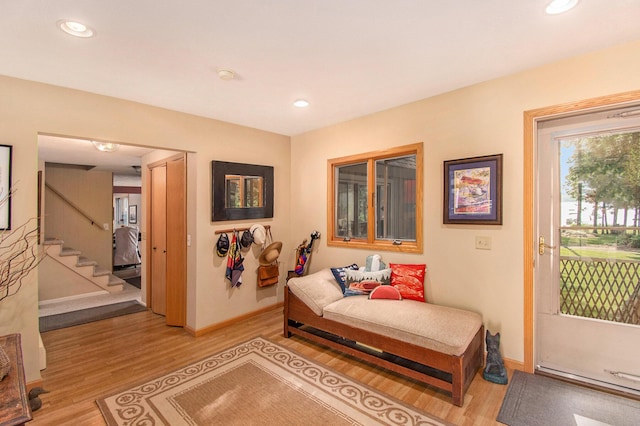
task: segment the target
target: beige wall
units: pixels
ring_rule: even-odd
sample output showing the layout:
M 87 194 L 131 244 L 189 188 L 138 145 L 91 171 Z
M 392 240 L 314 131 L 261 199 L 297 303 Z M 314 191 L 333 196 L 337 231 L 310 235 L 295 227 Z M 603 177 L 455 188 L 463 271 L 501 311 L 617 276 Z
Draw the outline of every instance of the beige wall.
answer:
M 420 255 L 401 255 L 389 252 L 380 252 L 386 262 L 423 263 L 428 264 L 427 297 L 434 302 L 470 309 L 482 313 L 487 329 L 502 332 L 501 346 L 505 357 L 523 362 L 523 112 L 535 108 L 638 89 L 640 85 L 640 41 L 630 44 L 568 60 L 470 87 L 297 136 L 292 138 L 292 188 L 292 209 L 305 213 L 292 216 L 292 236 L 301 240 L 310 229 L 326 230 L 326 179 L 327 159 L 423 141 L 425 170 L 424 193 L 424 253 Z M 443 185 L 443 160 L 504 153 L 504 220 L 502 226 L 442 225 Z M 311 270 L 355 262 L 363 264 L 368 252 L 329 247 L 323 237 L 312 257 Z M 489 236 L 492 240 L 492 251 L 475 250 L 475 236 Z
M 37 136 L 39 132 L 163 148 L 185 150 L 195 153 L 188 176 L 193 200 L 189 232 L 196 238 L 189 250 L 189 296 L 193 302 L 189 307 L 188 325 L 197 330 L 274 304 L 283 299 L 282 285 L 266 291 L 258 290 L 255 285 L 257 262 L 255 250 L 247 256 L 244 286 L 232 291 L 224 280 L 224 262 L 213 255 L 214 230 L 228 227 L 250 225 L 252 221 L 236 223 L 210 223 L 210 163 L 212 159 L 272 165 L 275 169 L 275 217 L 264 221 L 273 227 L 275 238 L 283 240 L 285 253 L 295 250 L 289 238 L 290 208 L 289 197 L 290 165 L 290 141 L 288 137 L 222 122 L 147 106 L 113 98 L 0 76 L 0 144 L 13 145 L 13 183 L 19 183 L 19 191 L 13 202 L 13 223 L 17 224 L 37 214 Z M 27 382 L 40 379 L 38 359 L 38 305 L 37 274 L 31 274 L 18 294 L 0 302 L 0 334 L 22 333 Z
M 82 256 L 97 262 L 100 268 L 111 269 L 112 263 L 112 207 L 113 203 L 112 192 L 112 173 L 101 171 L 88 171 L 76 168 L 53 166 L 46 166 L 45 173 L 45 182 L 61 194 L 71 203 L 96 222 L 97 226 L 92 225 L 91 221 L 49 189 L 45 189 L 45 237 L 59 239 L 65 242 L 65 247 L 73 248 L 82 252 Z M 102 228 L 106 223 L 107 229 Z
M 292 138 L 107 97 L 0 76 L 0 144 L 14 145 L 14 179 L 22 188 L 13 203 L 14 224 L 36 214 L 37 136 L 39 132 L 190 151 L 188 172 L 190 201 L 188 232 L 193 237 L 189 253 L 188 325 L 197 330 L 282 301 L 282 283 L 277 288 L 255 289 L 256 249 L 246 259 L 245 285 L 232 291 L 223 279 L 225 260 L 214 256 L 215 230 L 252 223 L 210 223 L 210 161 L 214 159 L 275 166 L 275 218 L 260 222 L 272 225 L 275 239 L 284 241 L 281 270 L 292 268 L 295 248 L 313 230 L 326 231 L 326 159 L 421 141 L 425 144 L 424 254 L 402 256 L 382 252 L 384 261 L 428 263 L 427 295 L 433 301 L 480 311 L 489 330 L 502 332 L 504 355 L 515 360 L 523 360 L 522 278 L 523 274 L 522 243 L 523 233 L 522 216 L 523 110 L 640 88 L 640 42 L 635 42 L 445 94 Z M 442 164 L 444 160 L 503 152 L 504 156 L 504 226 L 442 226 Z M 22 332 L 28 382 L 38 378 L 37 276 L 33 274 L 19 293 L 0 304 L 0 333 Z M 318 242 L 310 264 L 311 270 L 354 262 L 364 263 L 366 252 L 327 247 L 324 238 Z M 474 250 L 475 235 L 491 236 L 493 245 L 492 251 Z
M 38 294 L 40 305 L 50 304 L 52 300 L 64 298 L 70 299 L 82 296 L 101 294 L 106 294 L 105 290 L 73 271 L 50 256 L 46 256 L 41 262 L 38 267 Z

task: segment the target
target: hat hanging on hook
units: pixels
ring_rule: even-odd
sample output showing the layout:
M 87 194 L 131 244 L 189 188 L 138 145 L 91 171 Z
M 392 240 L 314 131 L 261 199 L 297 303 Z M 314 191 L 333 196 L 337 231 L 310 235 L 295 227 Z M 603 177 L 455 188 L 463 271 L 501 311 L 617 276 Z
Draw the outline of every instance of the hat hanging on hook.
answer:
M 264 244 L 266 240 L 267 234 L 266 230 L 264 226 L 260 224 L 255 224 L 253 225 L 252 225 L 249 231 L 255 244 L 260 245 Z
M 229 249 L 229 241 L 228 237 L 226 233 L 222 233 L 219 237 L 216 244 L 216 252 L 219 257 L 224 257 L 227 253 Z

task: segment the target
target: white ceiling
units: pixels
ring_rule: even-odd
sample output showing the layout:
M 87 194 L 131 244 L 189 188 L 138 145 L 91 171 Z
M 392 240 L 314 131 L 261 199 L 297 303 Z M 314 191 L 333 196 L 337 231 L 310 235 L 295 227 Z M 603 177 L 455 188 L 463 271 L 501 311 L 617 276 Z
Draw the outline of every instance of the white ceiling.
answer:
M 50 163 L 66 164 L 87 166 L 87 169 L 95 171 L 106 171 L 121 175 L 140 175 L 141 157 L 153 151 L 154 149 L 129 145 L 120 145 L 116 152 L 104 152 L 98 151 L 90 140 L 67 138 L 45 135 L 38 135 L 38 155 L 40 160 Z
M 548 0 L 463 0 L 453 1 L 417 0 L 58 0 L 7 0 L 0 2 L 0 74 L 108 95 L 288 135 L 294 135 L 466 86 L 580 54 L 640 39 L 640 0 L 581 0 L 575 9 L 563 15 L 548 16 L 543 12 Z M 55 23 L 62 18 L 80 21 L 95 28 L 96 36 L 85 40 L 60 32 Z M 237 72 L 237 79 L 225 82 L 215 75 L 218 68 L 229 68 Z M 305 98 L 312 104 L 304 110 L 291 106 L 296 98 Z

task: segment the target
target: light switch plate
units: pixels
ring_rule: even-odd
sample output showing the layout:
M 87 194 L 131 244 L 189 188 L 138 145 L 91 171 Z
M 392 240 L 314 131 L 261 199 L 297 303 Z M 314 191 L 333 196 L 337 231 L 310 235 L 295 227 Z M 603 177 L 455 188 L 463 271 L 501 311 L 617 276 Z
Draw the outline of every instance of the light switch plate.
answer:
M 485 236 L 476 236 L 475 239 L 475 247 L 476 249 L 485 250 L 491 250 L 491 237 Z

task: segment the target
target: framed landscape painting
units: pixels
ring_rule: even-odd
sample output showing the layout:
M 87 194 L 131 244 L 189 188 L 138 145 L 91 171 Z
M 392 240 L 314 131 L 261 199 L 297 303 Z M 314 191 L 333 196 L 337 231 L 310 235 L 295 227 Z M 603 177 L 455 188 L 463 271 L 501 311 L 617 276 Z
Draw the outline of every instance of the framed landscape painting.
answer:
M 502 154 L 444 161 L 444 189 L 443 224 L 469 224 L 502 225 Z

